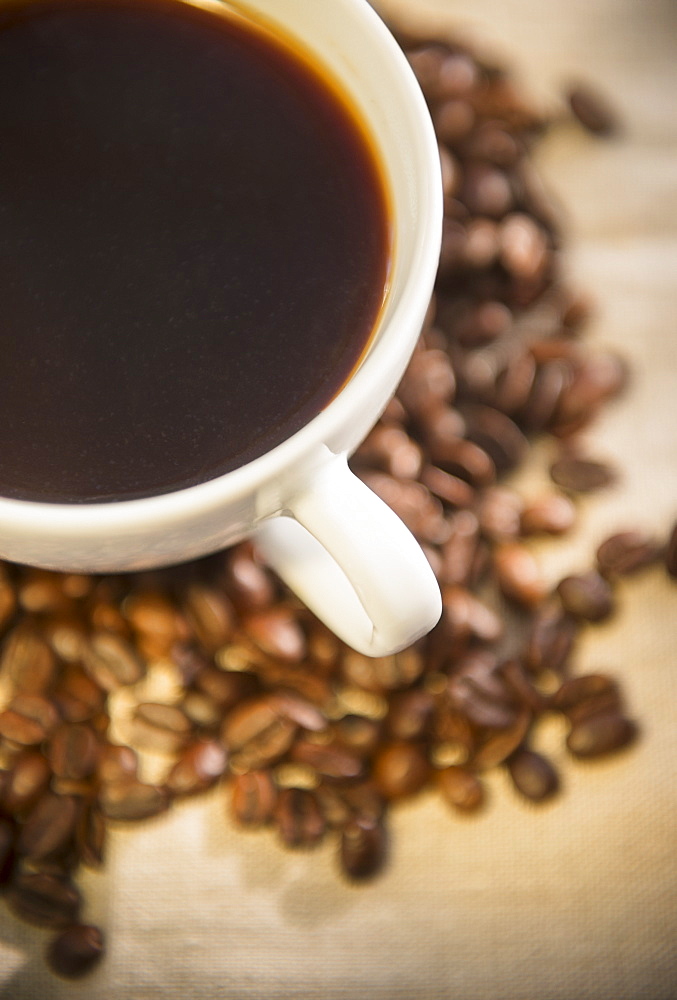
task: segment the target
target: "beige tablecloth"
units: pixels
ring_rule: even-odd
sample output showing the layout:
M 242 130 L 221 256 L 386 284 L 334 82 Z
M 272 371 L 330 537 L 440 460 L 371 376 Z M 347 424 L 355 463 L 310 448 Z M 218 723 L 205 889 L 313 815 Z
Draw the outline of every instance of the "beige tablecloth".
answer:
M 562 766 L 564 794 L 546 806 L 529 807 L 518 800 L 500 774 L 492 776 L 490 807 L 476 819 L 458 819 L 431 795 L 392 811 L 392 859 L 385 875 L 369 887 L 351 888 L 338 878 L 331 844 L 305 855 L 284 851 L 269 833 L 241 834 L 231 826 L 219 794 L 177 808 L 160 820 L 114 834 L 105 873 L 86 875 L 87 916 L 105 927 L 110 951 L 99 971 L 83 983 L 69 984 L 51 978 L 40 958 L 48 935 L 0 914 L 0 996 L 20 1000 L 78 997 L 88 1000 L 210 1000 L 214 998 L 324 998 L 505 1000 L 673 1000 L 677 996 L 677 589 L 656 569 L 620 589 L 621 614 L 585 637 L 578 659 L 581 669 L 609 669 L 620 676 L 643 732 L 639 745 L 604 763 L 575 764 L 563 758 L 560 733 L 543 734 Z M 607 531 L 636 523 L 663 532 L 677 511 L 677 3 L 666 0 L 381 0 L 380 9 L 407 24 L 450 24 L 517 67 L 526 87 L 539 100 L 553 102 L 568 79 L 585 78 L 613 95 L 626 124 L 622 138 L 603 142 L 568 126 L 546 141 L 539 156 L 544 175 L 563 203 L 569 222 L 569 259 L 574 283 L 593 293 L 600 305 L 590 339 L 622 350 L 636 372 L 628 396 L 610 407 L 588 437 L 596 455 L 609 457 L 625 470 L 619 488 L 585 502 L 579 531 L 570 544 L 543 544 L 538 551 L 553 580 L 564 571 L 588 567 L 595 544 Z

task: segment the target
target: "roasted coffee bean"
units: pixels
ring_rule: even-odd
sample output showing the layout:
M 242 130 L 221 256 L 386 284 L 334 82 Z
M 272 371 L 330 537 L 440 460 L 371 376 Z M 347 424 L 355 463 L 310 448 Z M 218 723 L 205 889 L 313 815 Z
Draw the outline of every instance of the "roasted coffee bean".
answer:
M 214 652 L 226 643 L 232 635 L 234 623 L 234 612 L 230 600 L 223 591 L 197 582 L 188 586 L 184 592 L 181 608 L 192 631 L 207 651 Z
M 0 737 L 12 743 L 24 746 L 35 746 L 43 742 L 59 723 L 59 716 L 54 706 L 49 700 L 37 695 L 21 694 L 12 699 L 6 710 L 0 713 Z
M 435 700 L 432 694 L 425 690 L 417 689 L 394 695 L 390 702 L 389 710 L 385 720 L 385 727 L 389 735 L 396 740 L 414 740 L 425 739 L 430 732 L 432 718 L 435 710 Z
M 87 974 L 95 968 L 104 955 L 104 938 L 100 929 L 94 925 L 74 924 L 61 932 L 49 945 L 46 952 L 46 963 L 53 973 L 67 979 L 77 979 Z
M 9 677 L 15 692 L 33 695 L 44 694 L 49 688 L 54 678 L 57 667 L 55 655 L 41 635 L 39 627 L 30 617 L 19 622 L 5 638 L 0 659 L 0 676 Z
M 469 510 L 460 510 L 448 519 L 449 529 L 449 535 L 442 548 L 442 564 L 440 578 L 441 584 L 464 586 L 470 585 L 478 549 L 480 532 L 480 524 L 477 515 Z
M 209 665 L 199 671 L 193 682 L 196 688 L 210 698 L 215 704 L 221 713 L 225 713 L 240 702 L 255 695 L 258 689 L 258 682 L 252 674 L 218 669 Z
M 326 831 L 326 824 L 316 797 L 312 791 L 300 788 L 284 788 L 279 793 L 274 811 L 274 817 L 279 836 L 285 845 L 291 847 L 313 847 L 323 838 Z
M 520 532 L 523 502 L 520 496 L 514 491 L 506 487 L 495 486 L 488 489 L 483 493 L 478 505 L 478 513 L 479 523 L 483 534 L 488 538 L 498 543 L 515 539 Z
M 8 882 L 11 877 L 14 861 L 14 851 L 15 833 L 13 825 L 6 819 L 0 817 L 0 890 Z
M 622 700 L 617 682 L 610 675 L 600 674 L 588 674 L 566 679 L 550 701 L 551 707 L 564 713 L 574 725 L 591 715 L 603 712 L 620 713 L 622 709 Z
M 305 634 L 292 610 L 280 606 L 248 615 L 243 623 L 246 632 L 261 650 L 285 662 L 300 663 L 307 654 L 307 646 Z
M 328 723 L 326 718 L 319 708 L 311 702 L 298 694 L 280 689 L 272 698 L 272 703 L 279 714 L 303 729 L 313 732 L 321 732 L 327 728 Z
M 515 788 L 528 799 L 535 802 L 540 802 L 550 797 L 556 793 L 559 787 L 559 777 L 554 767 L 547 758 L 531 750 L 524 748 L 520 748 L 507 760 L 507 768 Z
M 46 792 L 28 814 L 21 828 L 17 842 L 17 849 L 20 854 L 32 860 L 41 859 L 60 852 L 71 842 L 74 833 L 78 811 L 77 801 L 74 797 Z
M 472 638 L 483 642 L 492 643 L 499 639 L 503 632 L 504 624 L 497 613 L 468 590 L 458 586 L 447 586 L 442 588 L 443 612 L 441 627 L 448 636 L 454 651 L 463 650 Z
M 548 588 L 533 553 L 523 544 L 516 542 L 504 542 L 496 547 L 493 554 L 494 566 L 499 587 L 505 596 L 527 607 L 537 607 L 547 595 Z
M 426 465 L 421 471 L 421 481 L 429 491 L 446 505 L 456 508 L 467 508 L 473 505 L 475 493 L 472 487 L 464 480 L 432 465 Z
M 381 721 L 350 713 L 335 722 L 333 727 L 338 743 L 362 758 L 370 756 L 378 745 L 382 731 Z
M 311 767 L 323 778 L 342 780 L 355 779 L 362 776 L 364 769 L 364 765 L 361 757 L 336 743 L 314 743 L 308 740 L 297 740 L 292 747 L 290 754 L 290 759 L 298 763 L 305 764 Z
M 592 622 L 599 622 L 609 617 L 613 610 L 613 593 L 607 580 L 594 570 L 586 573 L 568 576 L 561 580 L 556 589 L 565 610 L 570 614 L 578 618 Z
M 15 915 L 26 922 L 39 927 L 48 928 L 59 928 L 68 926 L 77 920 L 81 902 L 80 894 L 74 885 L 64 878 L 41 872 L 19 872 L 13 876 L 5 892 L 5 898 L 8 906 Z
M 144 702 L 135 708 L 131 729 L 134 742 L 143 748 L 161 753 L 174 754 L 183 748 L 189 740 L 192 728 L 190 720 L 178 705 Z
M 58 727 L 52 736 L 47 749 L 47 756 L 54 774 L 58 777 L 78 780 L 91 776 L 97 768 L 99 755 L 99 740 L 91 727 L 81 724 L 65 724 Z
M 677 579 L 677 522 L 672 529 L 669 536 L 664 558 L 666 570 L 672 578 Z
M 227 753 L 221 744 L 214 740 L 200 740 L 186 747 L 168 773 L 165 783 L 166 788 L 171 795 L 188 795 L 203 791 L 212 786 L 225 772 L 228 761 Z
M 107 784 L 99 791 L 98 804 L 103 814 L 109 819 L 127 821 L 141 820 L 155 816 L 163 812 L 168 808 L 169 800 L 166 790 L 158 786 L 144 783 L 130 776 Z
M 592 758 L 616 751 L 632 743 L 638 734 L 636 724 L 618 712 L 612 711 L 603 711 L 586 716 L 573 724 L 566 740 L 566 746 L 574 756 L 582 758 Z
M 227 593 L 239 613 L 249 613 L 263 610 L 273 603 L 276 595 L 275 588 L 271 575 L 257 559 L 252 546 L 244 544 L 226 551 L 223 566 L 222 580 Z
M 382 819 L 367 819 L 362 816 L 348 820 L 341 833 L 340 852 L 341 871 L 351 880 L 362 881 L 373 877 L 381 872 L 387 859 L 387 836 Z
M 88 674 L 107 692 L 115 691 L 120 687 L 133 684 L 140 680 L 145 672 L 145 667 L 139 655 L 133 647 L 124 637 L 113 632 L 98 631 L 91 636 L 85 647 L 83 658 L 83 665 Z
M 449 679 L 447 691 L 451 705 L 458 712 L 462 713 L 469 721 L 477 726 L 500 730 L 509 728 L 515 724 L 519 713 L 514 695 L 498 672 L 496 658 L 492 653 L 475 652 L 465 656 L 458 665 Z
M 100 749 L 98 764 L 98 778 L 104 784 L 114 783 L 136 777 L 138 770 L 138 756 L 135 750 L 129 746 L 108 743 Z
M 160 591 L 147 590 L 132 594 L 124 602 L 124 613 L 136 633 L 138 644 L 144 655 L 150 659 L 168 657 L 175 646 L 188 640 L 188 624 L 168 596 Z
M 360 477 L 385 502 L 392 508 L 418 540 L 437 544 L 444 540 L 448 532 L 441 503 L 420 482 L 398 479 L 383 473 L 369 471 Z
M 631 574 L 655 562 L 660 553 L 660 547 L 654 540 L 642 532 L 636 530 L 621 532 L 610 536 L 603 541 L 598 548 L 596 554 L 597 565 L 600 573 L 607 578 Z
M 466 437 L 481 447 L 490 457 L 498 473 L 502 474 L 516 467 L 521 460 L 527 448 L 527 441 L 522 432 L 509 416 L 492 407 L 483 405 L 465 406 L 460 410 L 466 421 Z
M 548 603 L 537 609 L 532 621 L 531 628 L 525 649 L 524 663 L 534 673 L 545 671 L 560 673 L 565 671 L 579 631 L 579 626 L 576 620 L 556 603 Z
M 534 377 L 527 400 L 515 418 L 525 433 L 537 433 L 543 431 L 550 425 L 556 414 L 562 394 L 571 376 L 571 364 L 558 358 L 537 365 Z M 564 485 L 552 470 L 550 475 L 558 485 Z
M 587 130 L 597 135 L 606 136 L 612 135 L 618 131 L 618 123 L 615 113 L 609 106 L 606 100 L 587 85 L 577 84 L 569 89 L 566 95 L 569 107 L 576 118 Z
M 369 657 L 349 649 L 345 650 L 341 665 L 342 675 L 346 681 L 367 691 L 378 692 L 392 691 L 407 687 L 416 681 L 423 672 L 425 665 L 422 655 L 416 647 L 410 647 L 399 653 L 384 657 Z
M 483 783 L 475 772 L 461 766 L 454 765 L 443 769 L 438 774 L 438 786 L 444 800 L 460 812 L 474 812 L 484 804 L 485 796 Z
M 43 754 L 37 751 L 30 750 L 19 754 L 13 759 L 11 767 L 8 771 L 0 799 L 0 808 L 10 815 L 21 815 L 32 807 L 36 803 L 48 786 L 51 776 L 51 770 L 48 763 Z
M 614 471 L 607 463 L 574 456 L 564 456 L 553 463 L 550 469 L 550 475 L 553 481 L 563 489 L 576 493 L 585 493 L 595 491 L 613 484 L 616 478 Z
M 224 744 L 231 754 L 231 767 L 237 772 L 260 769 L 273 763 L 281 757 L 291 746 L 297 731 L 297 725 L 287 717 L 281 715 L 273 698 L 262 698 L 245 701 L 228 714 L 220 732 Z
M 103 865 L 107 830 L 105 818 L 94 801 L 85 800 L 81 804 L 78 815 L 74 835 L 74 841 L 78 856 L 83 864 L 94 869 L 99 868 Z
M 404 741 L 396 741 L 386 744 L 376 753 L 373 765 L 373 778 L 377 790 L 388 800 L 408 797 L 420 791 L 427 782 L 431 772 L 431 768 L 424 749 L 416 744 Z
M 532 712 L 528 709 L 521 709 L 514 721 L 506 728 L 495 730 L 485 728 L 483 737 L 477 741 L 477 745 L 470 756 L 474 769 L 484 771 L 494 767 L 506 761 L 517 749 L 522 743 L 527 735 L 533 719 Z
M 369 434 L 353 457 L 353 463 L 365 464 L 373 468 L 382 470 L 395 478 L 406 479 L 415 479 L 419 476 L 423 461 L 421 449 L 405 431 L 401 426 L 381 423 Z M 430 354 L 434 352 L 427 351 L 421 353 Z
M 239 824 L 245 826 L 258 827 L 272 822 L 277 801 L 278 791 L 270 772 L 266 770 L 254 770 L 235 776 L 232 784 L 231 803 L 232 815 Z
M 82 723 L 90 721 L 104 710 L 105 704 L 105 692 L 81 667 L 75 664 L 68 664 L 61 673 L 56 686 L 52 693 L 52 700 L 64 721 L 72 723 Z
M 576 509 L 572 501 L 565 495 L 551 492 L 525 505 L 522 511 L 520 528 L 523 535 L 545 534 L 554 535 L 566 534 L 574 527 L 576 516 Z

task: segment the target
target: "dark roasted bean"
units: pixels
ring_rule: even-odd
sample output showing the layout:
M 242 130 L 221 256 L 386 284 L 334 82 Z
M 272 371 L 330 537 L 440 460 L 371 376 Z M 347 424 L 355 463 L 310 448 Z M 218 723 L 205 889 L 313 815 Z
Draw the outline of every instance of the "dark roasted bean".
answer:
M 75 844 L 78 855 L 84 865 L 97 869 L 103 865 L 106 839 L 106 820 L 94 801 L 83 801 L 79 812 L 75 829 Z
M 257 770 L 275 762 L 290 748 L 297 731 L 297 725 L 287 717 L 281 715 L 274 699 L 269 697 L 244 701 L 227 715 L 221 731 L 221 736 L 225 746 L 231 753 L 231 765 L 236 771 Z
M 55 655 L 41 635 L 38 627 L 31 618 L 27 618 L 17 624 L 5 639 L 0 660 L 0 676 L 6 676 L 10 678 L 13 688 L 16 692 L 34 695 L 42 694 L 51 686 L 57 667 Z
M 397 740 L 415 740 L 424 739 L 430 732 L 430 726 L 435 707 L 435 700 L 432 694 L 425 690 L 417 689 L 396 694 L 391 700 L 389 711 L 385 721 L 386 730 L 391 737 Z
M 41 872 L 20 872 L 15 875 L 6 889 L 5 898 L 12 912 L 26 922 L 39 927 L 54 928 L 66 927 L 77 920 L 81 902 L 80 894 L 73 884 L 61 877 Z
M 94 925 L 74 924 L 64 930 L 50 942 L 46 952 L 46 963 L 53 973 L 67 979 L 77 979 L 91 972 L 102 958 L 104 953 L 104 941 L 102 931 Z
M 597 135 L 606 136 L 614 134 L 618 128 L 618 123 L 615 114 L 608 105 L 606 100 L 587 85 L 577 84 L 570 88 L 566 95 L 569 106 L 578 121 L 589 131 Z
M 73 779 L 81 779 L 89 777 L 97 769 L 99 753 L 99 742 L 95 733 L 89 726 L 81 724 L 65 724 L 58 727 L 52 736 L 47 751 L 47 755 L 54 774 L 59 777 Z
M 551 671 L 559 674 L 565 670 L 578 633 L 578 625 L 575 619 L 555 603 L 548 603 L 537 610 L 533 619 L 525 651 L 525 664 L 532 672 Z
M 144 665 L 139 655 L 123 636 L 114 634 L 113 632 L 99 631 L 92 635 L 84 650 L 83 665 L 89 674 L 104 691 L 112 692 L 120 687 L 136 683 L 145 673 Z
M 515 787 L 519 792 L 531 801 L 539 802 L 551 797 L 559 788 L 559 779 L 556 771 L 548 759 L 535 752 L 525 748 L 520 748 L 507 761 L 508 771 Z
M 323 778 L 343 780 L 359 778 L 362 774 L 364 769 L 363 761 L 358 755 L 335 743 L 314 743 L 308 740 L 296 740 L 290 754 L 290 758 L 295 762 L 309 765 Z
M 671 530 L 666 547 L 664 560 L 667 572 L 672 578 L 677 579 L 677 522 Z
M 622 532 L 610 536 L 601 543 L 596 552 L 597 565 L 601 574 L 607 577 L 627 575 L 645 567 L 656 561 L 660 553 L 660 548 L 656 542 L 641 531 L 634 530 Z
M 367 819 L 363 817 L 357 817 L 348 821 L 341 832 L 340 853 L 341 871 L 352 880 L 361 881 L 371 878 L 380 873 L 387 859 L 387 836 L 382 819 Z
M 582 758 L 591 758 L 614 752 L 630 744 L 637 736 L 637 727 L 633 722 L 618 712 L 612 711 L 603 711 L 584 717 L 573 724 L 566 740 L 567 747 L 574 756 Z
M 16 756 L 7 775 L 0 801 L 0 808 L 12 815 L 20 815 L 32 807 L 36 803 L 48 786 L 51 775 L 51 770 L 44 756 L 37 751 L 29 750 Z
M 279 793 L 274 813 L 277 830 L 284 844 L 290 847 L 313 847 L 323 838 L 326 831 L 326 824 L 316 797 L 312 791 L 299 788 L 284 788 Z
M 62 851 L 70 842 L 74 833 L 77 817 L 77 804 L 74 797 L 46 792 L 39 800 L 27 816 L 21 828 L 17 843 L 17 849 L 20 854 L 33 860 L 44 858 Z
M 607 580 L 594 570 L 581 574 L 569 576 L 560 581 L 557 587 L 557 592 L 564 608 L 567 612 L 578 618 L 593 622 L 601 621 L 609 617 L 613 610 L 613 593 Z
M 287 662 L 297 663 L 302 661 L 307 654 L 306 638 L 293 612 L 283 607 L 278 607 L 253 613 L 246 617 L 243 623 L 246 632 L 261 650 Z
M 59 721 L 58 713 L 51 702 L 40 696 L 23 694 L 15 697 L 10 703 L 5 711 L 0 713 L 0 736 L 9 742 L 26 746 L 34 746 L 43 742 L 55 728 Z
M 611 485 L 616 479 L 615 473 L 609 465 L 603 462 L 574 456 L 566 456 L 557 460 L 550 468 L 550 474 L 553 481 L 563 489 L 576 493 L 585 493 L 594 491 Z

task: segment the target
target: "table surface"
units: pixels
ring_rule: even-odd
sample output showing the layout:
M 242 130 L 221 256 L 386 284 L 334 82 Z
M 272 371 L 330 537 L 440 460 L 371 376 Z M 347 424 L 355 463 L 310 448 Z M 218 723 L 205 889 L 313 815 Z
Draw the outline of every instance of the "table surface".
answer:
M 269 833 L 242 834 L 232 827 L 217 793 L 178 807 L 155 822 L 114 832 L 105 872 L 83 877 L 88 918 L 105 926 L 110 952 L 99 971 L 81 984 L 56 981 L 44 969 L 40 955 L 48 936 L 0 914 L 0 996 L 20 1000 L 78 997 L 122 1000 L 240 998 L 338 998 L 501 1000 L 673 1000 L 677 993 L 677 730 L 673 708 L 677 701 L 677 588 L 656 568 L 620 588 L 620 614 L 584 637 L 577 659 L 580 670 L 609 669 L 620 678 L 643 734 L 638 746 L 610 760 L 586 765 L 563 761 L 564 794 L 539 808 L 519 802 L 501 774 L 490 775 L 490 807 L 475 819 L 458 819 L 430 794 L 392 811 L 392 856 L 386 874 L 369 887 L 351 888 L 337 877 L 333 845 L 300 855 L 281 849 Z M 634 375 L 628 394 L 609 407 L 586 437 L 595 455 L 611 459 L 624 471 L 619 487 L 584 502 L 580 526 L 570 544 L 542 543 L 537 552 L 551 580 L 589 565 L 596 543 L 612 530 L 638 525 L 663 534 L 677 514 L 677 107 L 677 4 L 665 0 L 380 0 L 379 10 L 405 27 L 461 31 L 483 51 L 514 67 L 529 95 L 554 107 L 570 79 L 583 79 L 612 95 L 625 123 L 621 137 L 602 141 L 566 125 L 546 140 L 539 153 L 540 173 L 563 205 L 568 233 L 568 264 L 574 285 L 593 294 L 598 304 L 589 342 L 616 348 L 630 360 Z M 520 479 L 527 489 L 539 473 L 532 468 Z M 542 736 L 561 747 L 561 733 Z

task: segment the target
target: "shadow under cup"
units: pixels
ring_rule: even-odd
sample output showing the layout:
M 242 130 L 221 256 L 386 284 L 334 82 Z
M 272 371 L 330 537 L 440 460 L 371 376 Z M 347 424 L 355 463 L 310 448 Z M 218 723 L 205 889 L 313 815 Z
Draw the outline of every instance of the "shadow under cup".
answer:
M 321 411 L 272 450 L 206 482 L 154 496 L 111 502 L 67 504 L 0 498 L 0 522 L 4 557 L 50 568 L 95 571 L 137 569 L 193 558 L 233 543 L 250 534 L 261 521 L 285 509 L 289 495 L 306 486 L 328 455 L 350 454 L 373 425 L 398 383 L 418 336 L 432 290 L 439 249 L 441 201 L 437 147 L 422 96 L 398 46 L 368 4 L 362 0 L 334 0 L 330 5 L 310 4 L 305 0 L 247 0 L 226 4 L 227 9 L 258 20 L 293 41 L 334 82 L 365 127 L 381 171 L 391 237 L 387 296 L 377 310 L 378 318 L 365 355 L 363 343 L 346 382 L 335 386 L 334 396 Z M 211 12 L 225 6 L 217 1 L 200 5 Z

